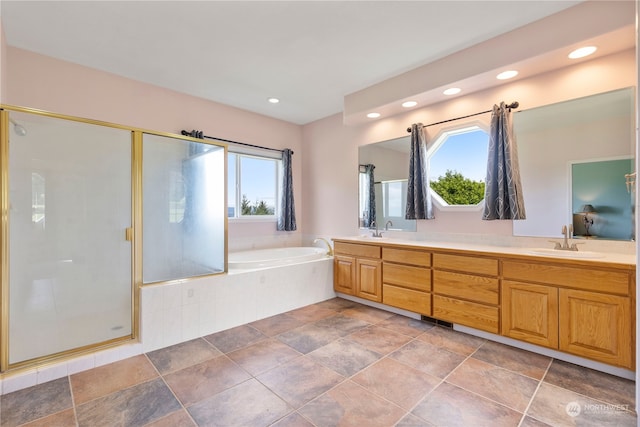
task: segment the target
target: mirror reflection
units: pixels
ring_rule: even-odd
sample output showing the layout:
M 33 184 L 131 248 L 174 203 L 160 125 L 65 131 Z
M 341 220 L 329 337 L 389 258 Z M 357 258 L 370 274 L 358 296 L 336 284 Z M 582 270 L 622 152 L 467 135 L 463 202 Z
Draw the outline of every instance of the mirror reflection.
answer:
M 520 169 L 527 216 L 526 220 L 514 221 L 513 234 L 517 236 L 556 237 L 561 234 L 562 225 L 573 224 L 574 237 L 623 240 L 635 240 L 635 232 L 633 228 L 635 209 L 633 205 L 635 186 L 626 182 L 634 176 L 634 134 L 635 130 L 634 109 L 635 88 L 622 89 L 517 112 L 513 116 L 514 132 L 517 140 Z
M 367 145 L 359 147 L 359 228 L 373 228 L 377 226 L 379 230 L 402 231 L 416 231 L 417 227 L 416 220 L 408 220 L 404 219 L 406 200 L 410 143 L 410 135 L 392 140 Z

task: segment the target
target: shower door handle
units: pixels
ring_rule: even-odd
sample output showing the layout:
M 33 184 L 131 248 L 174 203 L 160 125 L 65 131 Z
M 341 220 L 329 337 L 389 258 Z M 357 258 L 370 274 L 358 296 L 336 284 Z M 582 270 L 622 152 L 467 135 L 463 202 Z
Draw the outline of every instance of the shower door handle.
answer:
M 125 229 L 125 238 L 126 240 L 131 242 L 133 239 L 133 228 L 131 227 L 129 227 Z

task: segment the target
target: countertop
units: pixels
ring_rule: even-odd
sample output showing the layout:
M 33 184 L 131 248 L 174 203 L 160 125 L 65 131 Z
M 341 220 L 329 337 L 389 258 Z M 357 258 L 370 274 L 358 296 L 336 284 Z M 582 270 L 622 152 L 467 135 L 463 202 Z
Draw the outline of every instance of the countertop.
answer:
M 636 258 L 635 254 L 614 253 L 587 251 L 580 252 L 579 248 L 577 254 L 571 251 L 553 250 L 551 243 L 546 247 L 519 247 L 486 245 L 458 242 L 449 242 L 421 240 L 408 240 L 388 237 L 376 238 L 369 236 L 334 237 L 333 241 L 338 241 L 377 245 L 404 247 L 413 247 L 448 250 L 472 252 L 521 257 L 531 257 L 557 260 L 557 261 L 581 264 L 585 263 L 594 264 L 600 263 L 617 264 L 636 267 Z

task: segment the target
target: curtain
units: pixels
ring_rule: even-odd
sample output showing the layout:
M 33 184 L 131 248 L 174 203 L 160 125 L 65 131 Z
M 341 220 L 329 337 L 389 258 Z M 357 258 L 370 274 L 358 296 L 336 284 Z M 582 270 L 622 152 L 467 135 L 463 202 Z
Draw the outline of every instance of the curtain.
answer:
M 489 140 L 487 170 L 485 189 L 485 202 L 482 220 L 503 220 L 510 219 L 517 220 L 526 218 L 518 160 L 516 144 L 513 135 L 510 111 L 503 101 L 500 106 L 494 105 L 492 112 Z
M 411 144 L 409 166 L 409 173 L 407 195 L 407 201 L 405 215 L 405 219 L 433 219 L 434 217 L 431 197 L 428 170 L 428 162 L 426 150 L 426 138 L 423 125 L 420 123 L 411 125 Z
M 376 222 L 376 209 L 375 186 L 374 172 L 375 166 L 372 164 L 365 164 L 364 167 L 364 171 L 366 175 L 367 179 L 367 198 L 365 202 L 366 209 L 364 219 L 364 227 L 372 227 L 375 220 Z
M 297 229 L 295 215 L 294 194 L 293 190 L 292 167 L 291 163 L 293 151 L 290 149 L 284 149 L 282 153 L 282 166 L 283 170 L 282 177 L 282 188 L 279 215 L 277 223 L 277 230 L 282 231 L 294 231 Z

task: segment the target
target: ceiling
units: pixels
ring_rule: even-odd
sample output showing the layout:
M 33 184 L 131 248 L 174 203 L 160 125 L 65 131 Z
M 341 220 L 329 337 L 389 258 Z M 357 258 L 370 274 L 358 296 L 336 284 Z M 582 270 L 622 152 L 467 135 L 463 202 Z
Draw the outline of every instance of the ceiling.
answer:
M 294 123 L 305 124 L 343 111 L 345 96 L 430 63 L 580 3 L 576 1 L 297 1 L 290 2 L 249 1 L 17 1 L 1 0 L 0 16 L 8 45 L 57 58 Z M 268 97 L 277 97 L 282 101 L 276 104 L 267 103 Z

